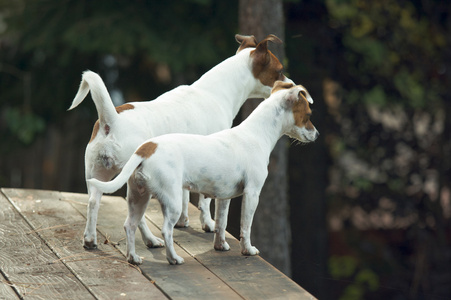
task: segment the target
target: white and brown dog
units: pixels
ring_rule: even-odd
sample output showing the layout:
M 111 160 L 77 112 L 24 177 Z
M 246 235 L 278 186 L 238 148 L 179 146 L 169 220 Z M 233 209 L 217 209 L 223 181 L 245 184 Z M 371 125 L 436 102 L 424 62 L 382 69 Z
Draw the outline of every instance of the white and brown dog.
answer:
M 95 123 L 90 142 L 87 146 L 85 156 L 85 171 L 86 179 L 96 178 L 103 181 L 108 181 L 118 174 L 137 146 L 147 139 L 164 134 L 177 133 L 210 134 L 231 127 L 233 120 L 243 103 L 250 97 L 261 98 L 268 97 L 276 80 L 291 81 L 283 75 L 283 66 L 267 47 L 268 41 L 281 42 L 272 34 L 257 44 L 255 37 L 236 35 L 236 40 L 241 44 L 236 54 L 216 66 L 191 85 L 178 87 L 149 102 L 134 102 L 115 107 L 101 78 L 95 73 L 90 71 L 84 72 L 78 92 L 69 110 L 78 106 L 90 91 L 100 119 Z M 97 247 L 96 228 L 98 211 L 102 192 L 87 182 L 89 201 L 87 212 L 87 220 L 84 236 L 84 248 L 91 249 Z M 138 224 L 144 241 L 148 247 L 162 247 L 164 242 L 151 234 L 144 219 Z M 214 223 L 211 219 L 208 202 L 201 197 L 200 205 L 201 211 L 201 221 L 206 231 L 214 230 Z M 184 208 L 177 227 L 188 226 L 188 213 L 189 192 L 184 192 Z
M 128 181 L 128 188 L 127 196 L 129 213 L 124 225 L 127 237 L 127 258 L 130 263 L 139 264 L 143 261 L 135 252 L 135 231 L 144 214 L 149 200 L 153 196 L 159 200 L 164 216 L 162 233 L 166 246 L 167 258 L 170 264 L 182 264 L 184 259 L 177 255 L 173 246 L 173 229 L 182 211 L 182 188 L 218 199 L 219 204 L 216 216 L 216 230 L 214 248 L 218 250 L 228 250 L 229 246 L 225 240 L 225 232 L 228 205 L 231 198 L 243 195 L 240 236 L 241 253 L 245 255 L 255 255 L 260 252 L 251 245 L 250 236 L 252 219 L 259 200 L 259 195 L 268 173 L 267 168 L 270 154 L 279 138 L 285 134 L 301 142 L 307 143 L 316 140 L 319 134 L 310 120 L 311 112 L 309 104 L 314 102 L 305 88 L 299 85 L 277 81 L 270 97 L 261 103 L 249 117 L 236 127 L 206 136 L 189 134 L 170 134 L 153 138 L 145 142 L 137 149 L 118 176 L 110 182 L 102 182 L 95 179 L 87 180 L 91 186 L 104 193 L 111 193 L 119 189 Z

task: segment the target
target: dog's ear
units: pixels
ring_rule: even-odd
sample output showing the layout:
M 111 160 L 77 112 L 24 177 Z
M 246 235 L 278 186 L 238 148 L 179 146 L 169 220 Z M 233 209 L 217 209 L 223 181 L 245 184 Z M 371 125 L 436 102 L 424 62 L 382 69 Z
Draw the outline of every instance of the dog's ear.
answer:
M 236 41 L 240 44 L 240 46 L 237 51 L 237 53 L 246 48 L 252 47 L 256 47 L 257 46 L 257 42 L 256 38 L 252 35 L 248 36 L 236 34 L 235 37 Z
M 272 89 L 271 94 L 283 89 L 288 89 L 294 86 L 294 83 L 280 81 L 276 81 Z
M 299 98 L 303 98 L 304 99 L 311 104 L 313 104 L 313 100 L 309 93 L 308 92 L 303 86 L 299 85 L 298 87 L 300 87 L 300 90 L 298 94 Z
M 292 108 L 294 104 L 298 102 L 300 99 L 299 93 L 300 93 L 298 89 L 294 88 L 291 88 L 285 95 L 285 102 L 286 108 Z
M 274 43 L 281 44 L 283 43 L 282 40 L 273 34 L 269 34 L 266 38 L 261 41 L 260 43 L 265 42 L 266 42 L 270 41 Z
M 306 101 L 311 104 L 313 104 L 313 100 L 308 92 L 303 86 L 299 85 L 293 87 L 292 88 L 291 86 L 290 91 L 286 92 L 285 101 L 287 107 L 292 107 L 296 102 L 301 101 Z
M 259 42 L 257 46 L 256 47 L 256 52 L 264 53 L 268 52 L 268 43 L 269 41 L 275 43 L 282 44 L 282 41 L 276 36 L 272 34 L 271 34 L 266 37 L 266 38 Z
M 268 51 L 268 41 L 281 44 L 282 42 L 279 38 L 272 34 L 270 34 L 264 39 L 258 43 L 254 52 L 253 53 L 255 59 L 259 61 L 261 65 L 265 65 L 269 63 L 270 63 L 271 60 L 270 55 Z

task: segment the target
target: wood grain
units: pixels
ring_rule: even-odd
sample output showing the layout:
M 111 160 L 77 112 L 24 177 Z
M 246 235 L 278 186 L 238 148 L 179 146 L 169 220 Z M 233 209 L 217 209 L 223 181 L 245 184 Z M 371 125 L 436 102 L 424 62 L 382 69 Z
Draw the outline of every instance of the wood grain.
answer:
M 2 189 L 0 195 L 0 293 L 0 299 L 138 299 L 142 298 L 163 299 L 315 299 L 311 295 L 260 257 L 245 257 L 240 254 L 239 242 L 227 232 L 226 238 L 232 249 L 224 253 L 213 250 L 213 233 L 203 233 L 199 219 L 199 211 L 193 205 L 189 206 L 190 228 L 174 229 L 175 250 L 186 260 L 184 265 L 168 265 L 165 248 L 147 249 L 137 232 L 136 247 L 137 254 L 143 257 L 143 264 L 138 268 L 128 265 L 125 260 L 126 243 L 123 226 L 127 213 L 127 203 L 122 197 L 102 196 L 98 221 L 98 251 L 85 251 L 82 246 L 82 237 L 85 223 L 88 196 L 84 194 L 34 190 Z M 156 236 L 161 237 L 160 230 L 163 220 L 159 203 L 152 199 L 145 216 L 150 228 Z
M 226 239 L 232 249 L 225 252 L 213 250 L 213 241 L 214 237 L 213 233 L 204 233 L 201 227 L 198 209 L 192 205 L 189 206 L 190 227 L 185 229 L 174 230 L 174 240 L 186 251 L 194 257 L 207 268 L 246 299 L 315 299 L 314 297 L 293 281 L 288 277 L 268 263 L 259 256 L 254 256 L 250 257 L 241 255 L 240 250 L 239 241 L 226 232 Z M 151 200 L 146 214 L 158 228 L 161 228 L 163 221 L 160 205 L 156 200 Z
M 20 299 L 13 289 L 11 285 L 7 279 L 2 275 L 0 275 L 0 299 Z
M 61 193 L 33 190 L 4 190 L 5 194 L 20 208 L 22 214 L 34 229 L 57 255 L 59 259 L 54 259 L 53 262 L 63 262 L 97 299 L 105 299 L 125 298 L 134 299 L 145 298 L 152 294 L 152 299 L 167 299 L 167 297 L 136 268 L 127 263 L 124 256 L 114 247 L 109 244 L 99 244 L 98 250 L 92 251 L 85 251 L 82 246 L 82 241 L 85 219 L 68 201 L 61 201 Z
M 74 276 L 63 263 L 57 261 L 53 263 L 58 258 L 39 237 L 2 194 L 0 194 L 0 240 L 0 268 L 5 277 L 17 291 L 22 298 L 27 299 L 92 299 L 94 298 L 78 280 Z
M 169 265 L 166 259 L 166 248 L 158 248 L 150 249 L 145 246 L 141 239 L 139 232 L 137 232 L 136 241 L 136 252 L 143 257 L 143 263 L 140 267 L 143 272 L 172 299 L 242 299 L 241 295 L 238 294 L 219 278 L 212 273 L 178 245 L 175 245 L 175 249 L 179 255 L 184 258 L 186 264 L 180 265 Z M 122 197 L 103 196 L 101 202 L 101 206 L 99 210 L 98 226 L 98 230 L 109 237 L 110 241 L 120 241 L 118 247 L 125 255 L 126 248 L 125 237 L 123 226 L 127 213 L 127 204 Z M 71 204 L 79 209 L 79 213 L 86 214 L 86 206 L 82 204 L 87 202 L 87 196 L 83 194 L 78 194 L 62 193 L 64 198 L 72 199 Z M 152 223 L 148 221 L 149 227 L 154 234 L 161 238 L 161 231 Z

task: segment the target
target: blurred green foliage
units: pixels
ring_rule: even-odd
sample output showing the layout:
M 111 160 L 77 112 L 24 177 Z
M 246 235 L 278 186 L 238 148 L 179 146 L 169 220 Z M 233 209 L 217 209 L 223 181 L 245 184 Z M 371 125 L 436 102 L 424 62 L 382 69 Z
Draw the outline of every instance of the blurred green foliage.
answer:
M 189 65 L 209 65 L 216 62 L 228 44 L 222 38 L 222 34 L 235 25 L 228 22 L 231 16 L 229 8 L 233 6 L 210 0 L 160 1 L 76 1 L 72 0 L 58 1 L 33 0 L 10 4 L 5 20 L 9 33 L 13 32 L 24 53 L 32 53 L 36 58 L 36 63 L 50 57 L 56 58 L 59 65 L 68 66 L 74 63 L 75 54 L 90 55 L 94 53 L 127 56 L 142 55 L 147 59 L 167 64 L 176 71 L 181 71 Z
M 449 78 L 451 40 L 449 15 L 451 11 L 448 1 L 358 0 L 286 0 L 287 25 L 286 46 L 291 78 L 316 87 L 314 119 L 329 150 L 326 173 L 336 175 L 327 179 L 329 213 L 352 205 L 362 207 L 364 212 L 387 211 L 393 216 L 405 217 L 402 239 L 396 236 L 393 245 L 378 239 L 368 247 L 368 239 L 363 233 L 352 242 L 346 241 L 346 246 L 353 248 L 349 255 L 332 256 L 327 263 L 330 276 L 342 285 L 339 290 L 341 299 L 380 299 L 380 293 L 370 298 L 372 292 L 402 275 L 399 285 L 389 291 L 398 296 L 408 292 L 412 281 L 409 274 L 424 271 L 424 286 L 438 295 L 445 295 L 440 286 L 433 290 L 434 278 L 448 278 L 449 270 L 439 269 L 450 262 L 441 260 L 443 248 L 449 249 L 450 220 L 444 218 L 437 194 L 451 182 L 451 161 L 449 154 L 451 136 Z M 115 57 L 118 76 L 115 86 L 124 93 L 126 99 L 153 99 L 176 85 L 190 83 L 214 65 L 235 53 L 237 46 L 233 35 L 238 32 L 237 19 L 238 1 L 190 0 L 176 1 L 42 0 L 0 1 L 0 131 L 3 153 L 29 145 L 52 124 L 63 124 L 83 71 L 89 69 L 98 72 L 107 82 L 107 67 L 104 62 L 106 55 Z M 335 111 L 322 109 L 321 87 L 326 77 L 335 81 L 342 88 L 338 91 Z M 423 244 L 432 245 L 425 260 L 431 269 L 417 270 L 414 262 L 417 248 Z M 92 103 L 84 103 L 75 113 L 89 116 L 79 119 L 93 121 L 97 115 Z M 309 175 L 320 182 L 326 181 L 312 162 L 300 161 L 310 170 Z M 161 82 L 155 71 L 161 66 L 167 67 L 170 75 L 170 82 Z M 342 230 L 355 229 L 349 217 L 344 223 Z M 394 206 L 390 209 L 380 208 L 382 197 Z M 437 192 L 431 192 L 431 182 L 436 185 Z M 309 222 L 321 222 L 325 220 L 305 220 Z M 342 159 L 349 154 L 352 160 Z M 372 263 L 363 263 L 369 257 Z
M 338 298 L 341 300 L 352 300 L 363 299 L 366 292 L 376 291 L 379 287 L 380 284 L 378 275 L 373 271 L 371 269 L 360 266 L 358 261 L 355 257 L 346 255 L 342 256 L 333 255 L 329 259 L 329 272 L 334 279 L 339 280 L 345 280 L 351 282 L 344 290 L 342 295 Z
M 17 136 L 18 140 L 24 144 L 29 145 L 33 140 L 36 135 L 43 132 L 45 128 L 45 122 L 41 117 L 26 111 L 24 112 L 17 108 L 6 108 L 4 112 L 4 116 L 7 126 L 13 135 Z
M 114 56 L 117 65 L 115 71 L 120 73 L 115 86 L 122 89 L 126 98 L 152 99 L 178 84 L 189 83 L 218 62 L 231 55 L 237 50 L 234 35 L 237 31 L 237 1 L 188 0 L 180 1 L 82 1 L 74 0 L 54 1 L 42 0 L 10 1 L 0 0 L 0 106 L 4 111 L 0 125 L 0 132 L 10 151 L 16 145 L 31 143 L 36 136 L 41 133 L 46 123 L 61 123 L 75 93 L 83 71 L 89 69 L 98 72 L 104 79 L 107 68 L 103 62 L 107 55 Z M 169 70 L 170 81 L 158 82 L 157 65 Z M 25 85 L 22 77 L 25 73 L 29 75 L 30 85 Z M 29 103 L 22 102 L 24 92 L 30 95 Z M 97 115 L 91 104 L 89 113 L 93 118 Z M 14 68 L 18 72 L 8 72 Z
M 327 20 L 334 43 L 331 47 L 333 78 L 341 88 L 334 99 L 339 106 L 328 126 L 328 146 L 332 161 L 328 205 L 329 214 L 341 219 L 340 235 L 344 244 L 351 249 L 348 255 L 332 256 L 329 261 L 329 272 L 334 279 L 341 281 L 340 299 L 381 299 L 390 294 L 388 298 L 431 299 L 450 298 L 450 287 L 436 278 L 451 278 L 449 269 L 439 267 L 449 260 L 451 221 L 448 202 L 451 178 L 451 160 L 449 155 L 451 147 L 451 99 L 449 89 L 450 82 L 451 50 L 451 7 L 447 1 L 396 1 L 326 0 Z M 413 278 L 414 271 L 421 275 Z M 344 248 L 335 247 L 342 253 Z
M 326 6 L 330 15 L 330 26 L 342 34 L 342 42 L 346 50 L 344 57 L 349 74 L 354 80 L 351 85 L 346 86 L 347 90 L 352 96 L 353 100 L 359 98 L 367 102 L 383 105 L 396 103 L 416 108 L 424 108 L 432 105 L 441 105 L 441 98 L 446 88 L 438 83 L 441 71 L 445 66 L 445 52 L 448 46 L 447 39 L 447 25 L 439 14 L 429 7 L 421 7 L 421 5 L 442 6 L 441 1 L 432 1 L 427 4 L 420 4 L 408 1 L 394 1 L 326 0 Z M 373 82 L 380 82 L 375 87 Z
M 335 65 L 334 77 L 341 86 L 340 100 L 344 104 L 340 111 L 341 117 L 337 137 L 332 139 L 329 147 L 334 158 L 340 160 L 345 154 L 354 153 L 353 159 L 341 167 L 345 174 L 341 178 L 340 187 L 353 186 L 356 190 L 353 197 L 358 203 L 362 197 L 375 201 L 376 205 L 381 194 L 405 203 L 406 190 L 410 187 L 423 185 L 428 179 L 428 170 L 440 170 L 444 168 L 436 163 L 445 156 L 445 144 L 439 145 L 442 135 L 448 135 L 447 120 L 439 111 L 447 111 L 451 104 L 448 90 L 449 80 L 449 67 L 451 39 L 448 33 L 450 8 L 442 1 L 419 2 L 415 1 L 394 1 L 326 0 L 325 4 L 328 15 L 328 23 L 335 36 L 337 47 L 334 51 Z M 367 169 L 367 171 L 345 171 L 348 164 L 362 166 L 357 170 Z M 350 201 L 347 195 L 344 201 Z M 422 178 L 416 181 L 412 178 Z

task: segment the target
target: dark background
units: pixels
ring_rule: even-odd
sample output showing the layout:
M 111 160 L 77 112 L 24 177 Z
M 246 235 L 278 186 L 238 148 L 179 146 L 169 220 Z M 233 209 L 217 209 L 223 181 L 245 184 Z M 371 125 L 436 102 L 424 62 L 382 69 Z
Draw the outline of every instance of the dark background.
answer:
M 301 146 L 285 141 L 288 193 L 289 240 L 281 245 L 289 248 L 285 267 L 272 260 L 271 249 L 260 253 L 314 295 L 322 299 L 451 299 L 451 204 L 450 169 L 451 165 L 450 72 L 451 62 L 450 5 L 445 1 L 421 1 L 294 0 L 282 1 L 283 25 L 279 25 L 285 48 L 279 55 L 290 78 L 307 88 L 315 101 L 313 122 L 322 135 L 314 144 Z M 230 1 L 196 0 L 174 1 L 72 1 L 48 0 L 0 1 L 0 186 L 86 192 L 83 155 L 97 115 L 90 97 L 74 111 L 66 112 L 78 88 L 82 71 L 89 69 L 99 73 L 105 81 L 116 105 L 131 101 L 151 100 L 180 84 L 190 84 L 213 66 L 235 53 L 237 46 L 233 36 L 242 30 L 244 21 L 239 19 L 246 7 L 265 7 L 282 3 L 266 0 Z M 229 230 L 236 235 L 238 226 L 239 204 L 232 204 Z M 262 225 L 256 220 L 252 228 L 257 232 Z M 254 243 L 260 250 L 266 247 L 253 238 Z M 274 11 L 268 10 L 268 23 Z M 235 123 L 239 123 L 244 116 L 238 116 Z

